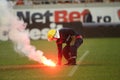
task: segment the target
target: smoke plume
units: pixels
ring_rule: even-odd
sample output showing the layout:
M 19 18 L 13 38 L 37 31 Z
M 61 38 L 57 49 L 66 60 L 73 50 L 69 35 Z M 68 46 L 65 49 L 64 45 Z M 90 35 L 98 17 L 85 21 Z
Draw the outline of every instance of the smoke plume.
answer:
M 30 41 L 29 36 L 27 32 L 25 30 L 27 24 L 26 24 L 21 20 L 17 19 L 19 18 L 12 13 L 14 13 L 12 7 L 8 4 L 6 0 L 0 0 L 0 27 L 6 28 L 8 29 L 8 33 L 9 39 L 13 42 L 15 51 L 16 51 L 21 54 L 26 56 L 30 59 L 31 59 L 40 63 L 42 63 L 49 66 L 49 65 L 54 66 L 55 64 L 50 60 L 49 60 L 44 56 L 42 51 L 38 50 L 36 50 L 36 48 L 30 44 Z

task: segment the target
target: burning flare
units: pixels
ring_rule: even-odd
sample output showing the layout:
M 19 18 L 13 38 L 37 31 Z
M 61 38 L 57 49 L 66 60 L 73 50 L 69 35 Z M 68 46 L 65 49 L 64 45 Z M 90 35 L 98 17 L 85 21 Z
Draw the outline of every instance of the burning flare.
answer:
M 45 65 L 53 67 L 57 66 L 56 65 L 53 61 L 49 60 L 44 57 L 42 57 L 42 60 L 44 61 L 42 61 Z

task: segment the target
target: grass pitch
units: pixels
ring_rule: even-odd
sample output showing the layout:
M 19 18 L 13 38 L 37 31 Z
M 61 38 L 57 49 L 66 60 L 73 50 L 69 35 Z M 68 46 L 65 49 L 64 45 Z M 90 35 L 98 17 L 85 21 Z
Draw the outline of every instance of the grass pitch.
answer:
M 78 56 L 77 61 L 78 65 L 74 66 L 67 66 L 61 65 L 63 66 L 49 67 L 45 66 L 34 61 L 28 59 L 28 58 L 17 53 L 13 50 L 13 46 L 11 42 L 8 41 L 4 42 L 0 41 L 0 80 L 119 80 L 120 78 L 120 38 L 87 38 L 89 39 L 84 39 L 84 43 L 81 46 L 78 51 Z M 31 41 L 32 46 L 33 45 L 38 49 L 43 51 L 45 56 L 49 59 L 52 59 L 55 63 L 57 60 L 57 49 L 55 43 L 56 42 L 49 42 L 45 40 L 41 40 L 37 41 Z M 89 53 L 87 55 L 83 56 L 84 55 L 87 50 Z M 65 61 L 63 58 L 63 63 L 65 63 Z M 71 74 L 70 76 L 68 75 Z

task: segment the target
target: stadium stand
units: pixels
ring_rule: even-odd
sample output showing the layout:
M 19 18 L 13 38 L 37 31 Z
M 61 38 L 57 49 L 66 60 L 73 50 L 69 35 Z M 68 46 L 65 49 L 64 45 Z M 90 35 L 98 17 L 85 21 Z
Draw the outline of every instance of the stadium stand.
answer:
M 65 3 L 70 4 L 74 4 L 78 3 L 76 4 L 83 3 L 107 3 L 116 2 L 120 2 L 120 0 L 6 0 L 13 4 L 18 5 L 37 5 L 50 4 L 67 4 Z

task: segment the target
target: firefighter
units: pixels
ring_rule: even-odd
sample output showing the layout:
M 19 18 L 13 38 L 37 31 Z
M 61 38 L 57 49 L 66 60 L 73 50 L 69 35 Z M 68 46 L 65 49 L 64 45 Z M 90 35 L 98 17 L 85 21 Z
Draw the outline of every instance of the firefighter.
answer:
M 76 65 L 77 51 L 77 50 L 82 43 L 83 43 L 83 39 L 81 34 L 79 34 L 71 28 L 64 28 L 57 30 L 53 29 L 49 30 L 48 33 L 48 41 L 52 41 L 55 40 L 56 42 L 56 43 L 58 50 L 58 60 L 57 64 L 60 65 L 61 65 L 62 60 L 62 56 L 64 56 L 64 57 L 67 61 L 68 62 L 64 65 Z M 62 44 L 64 43 L 67 45 L 64 45 L 64 48 Z

